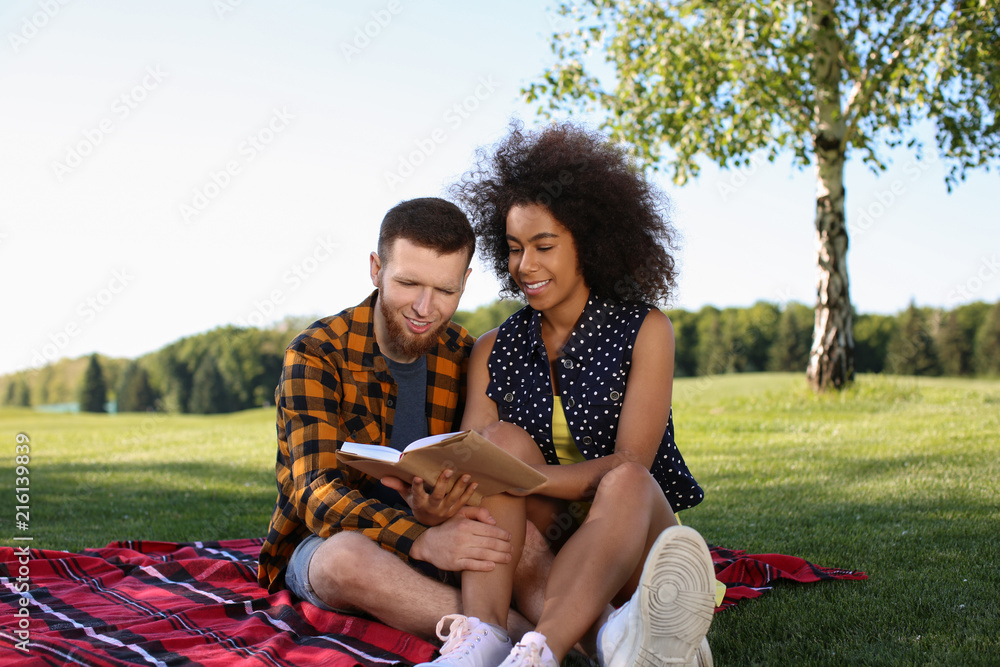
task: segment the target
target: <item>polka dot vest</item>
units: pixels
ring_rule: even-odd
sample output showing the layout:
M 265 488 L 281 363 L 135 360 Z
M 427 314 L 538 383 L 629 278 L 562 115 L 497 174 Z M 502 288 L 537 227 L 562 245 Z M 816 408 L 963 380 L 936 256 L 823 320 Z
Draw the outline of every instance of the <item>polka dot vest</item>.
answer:
M 636 336 L 650 306 L 603 301 L 592 294 L 583 313 L 563 350 L 557 371 L 566 419 L 578 449 L 588 460 L 613 453 Z M 500 419 L 521 426 L 533 437 L 549 464 L 559 464 L 552 440 L 552 388 L 547 357 L 541 334 L 541 313 L 527 305 L 501 325 L 488 362 L 490 378 L 487 394 L 497 405 Z M 703 499 L 703 492 L 689 471 L 674 441 L 672 411 L 651 471 L 675 511 L 693 507 Z

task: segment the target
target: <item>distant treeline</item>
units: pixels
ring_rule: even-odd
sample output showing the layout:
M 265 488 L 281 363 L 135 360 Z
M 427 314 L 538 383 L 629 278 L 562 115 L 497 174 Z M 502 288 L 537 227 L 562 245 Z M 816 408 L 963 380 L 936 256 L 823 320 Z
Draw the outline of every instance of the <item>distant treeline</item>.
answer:
M 947 310 L 918 307 L 912 304 L 904 311 L 895 315 L 856 314 L 854 318 L 855 367 L 857 373 L 887 373 L 903 375 L 1000 376 L 1000 304 L 977 302 Z M 675 373 L 679 377 L 755 371 L 805 371 L 808 362 L 814 321 L 814 309 L 794 302 L 781 306 L 766 302 L 759 302 L 750 307 L 718 309 L 708 305 L 696 312 L 677 310 L 667 311 L 674 325 L 676 340 Z
M 25 371 L 0 378 L 0 398 L 8 406 L 79 404 L 81 410 L 101 412 L 100 406 L 110 403 L 120 412 L 160 411 L 203 414 L 230 412 L 271 404 L 282 365 L 284 349 L 293 338 L 313 320 L 304 318 L 290 318 L 268 329 L 227 326 L 179 340 L 163 348 L 134 360 L 110 358 L 98 355 L 76 359 L 63 359 L 35 371 Z
M 135 360 L 106 358 L 98 355 L 71 360 L 64 359 L 39 369 L 0 377 L 0 401 L 15 406 L 74 404 L 87 411 L 102 411 L 109 402 L 122 412 L 151 410 L 203 414 L 228 412 L 272 404 L 285 347 L 312 319 L 291 318 L 267 329 L 227 326 L 180 340 Z M 856 315 L 854 327 L 856 372 L 910 375 L 1000 376 L 1000 304 L 977 302 L 948 310 L 911 306 L 897 315 Z M 675 373 L 678 377 L 760 371 L 804 372 L 808 361 L 813 324 L 813 309 L 795 302 L 781 305 L 761 301 L 748 308 L 718 308 L 707 306 L 697 311 L 667 310 L 677 335 Z M 517 302 L 498 301 L 471 311 L 458 311 L 454 319 L 476 336 L 496 327 L 521 306 Z

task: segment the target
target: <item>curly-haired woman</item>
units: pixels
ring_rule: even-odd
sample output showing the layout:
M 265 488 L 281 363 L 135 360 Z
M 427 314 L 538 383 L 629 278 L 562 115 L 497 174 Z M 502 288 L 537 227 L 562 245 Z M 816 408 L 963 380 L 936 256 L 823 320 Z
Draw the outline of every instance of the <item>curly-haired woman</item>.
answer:
M 492 151 L 480 151 L 478 164 L 453 190 L 473 220 L 481 256 L 502 281 L 504 294 L 521 296 L 528 305 L 476 342 L 470 362 L 464 428 L 477 429 L 547 474 L 548 482 L 527 499 L 528 518 L 554 555 L 541 610 L 520 610 L 538 625 L 507 654 L 501 646 L 489 657 L 489 635 L 476 619 L 461 619 L 452 629 L 438 664 L 495 664 L 506 655 L 503 666 L 556 666 L 576 644 L 595 654 L 602 665 L 712 664 L 705 636 L 714 612 L 715 576 L 707 546 L 695 530 L 678 525 L 674 512 L 696 505 L 704 496 L 674 443 L 671 415 L 674 336 L 670 321 L 655 305 L 666 301 L 675 285 L 674 240 L 666 199 L 634 165 L 625 152 L 600 134 L 567 123 L 528 133 L 517 124 Z

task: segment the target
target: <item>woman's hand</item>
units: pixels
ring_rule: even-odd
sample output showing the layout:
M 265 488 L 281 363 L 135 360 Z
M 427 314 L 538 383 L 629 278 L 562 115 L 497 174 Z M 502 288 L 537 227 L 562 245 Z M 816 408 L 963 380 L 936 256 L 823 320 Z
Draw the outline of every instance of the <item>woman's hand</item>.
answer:
M 417 521 L 428 526 L 438 526 L 454 516 L 467 504 L 478 487 L 477 483 L 472 482 L 471 477 L 466 474 L 453 481 L 456 473 L 452 468 L 446 468 L 439 475 L 432 491 L 428 493 L 425 488 L 423 479 L 416 476 L 409 485 L 397 477 L 383 477 L 382 484 L 399 492 L 410 507 Z

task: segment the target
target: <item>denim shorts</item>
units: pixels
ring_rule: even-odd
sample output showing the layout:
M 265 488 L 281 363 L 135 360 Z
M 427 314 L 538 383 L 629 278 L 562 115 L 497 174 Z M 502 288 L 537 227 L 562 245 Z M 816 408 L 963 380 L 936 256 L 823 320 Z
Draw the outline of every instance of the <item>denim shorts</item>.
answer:
M 317 549 L 323 544 L 324 538 L 312 534 L 297 545 L 290 558 L 285 573 L 285 584 L 287 589 L 297 597 L 327 611 L 338 611 L 342 613 L 353 613 L 345 610 L 337 610 L 324 603 L 315 592 L 309 580 L 309 566 L 312 558 Z

